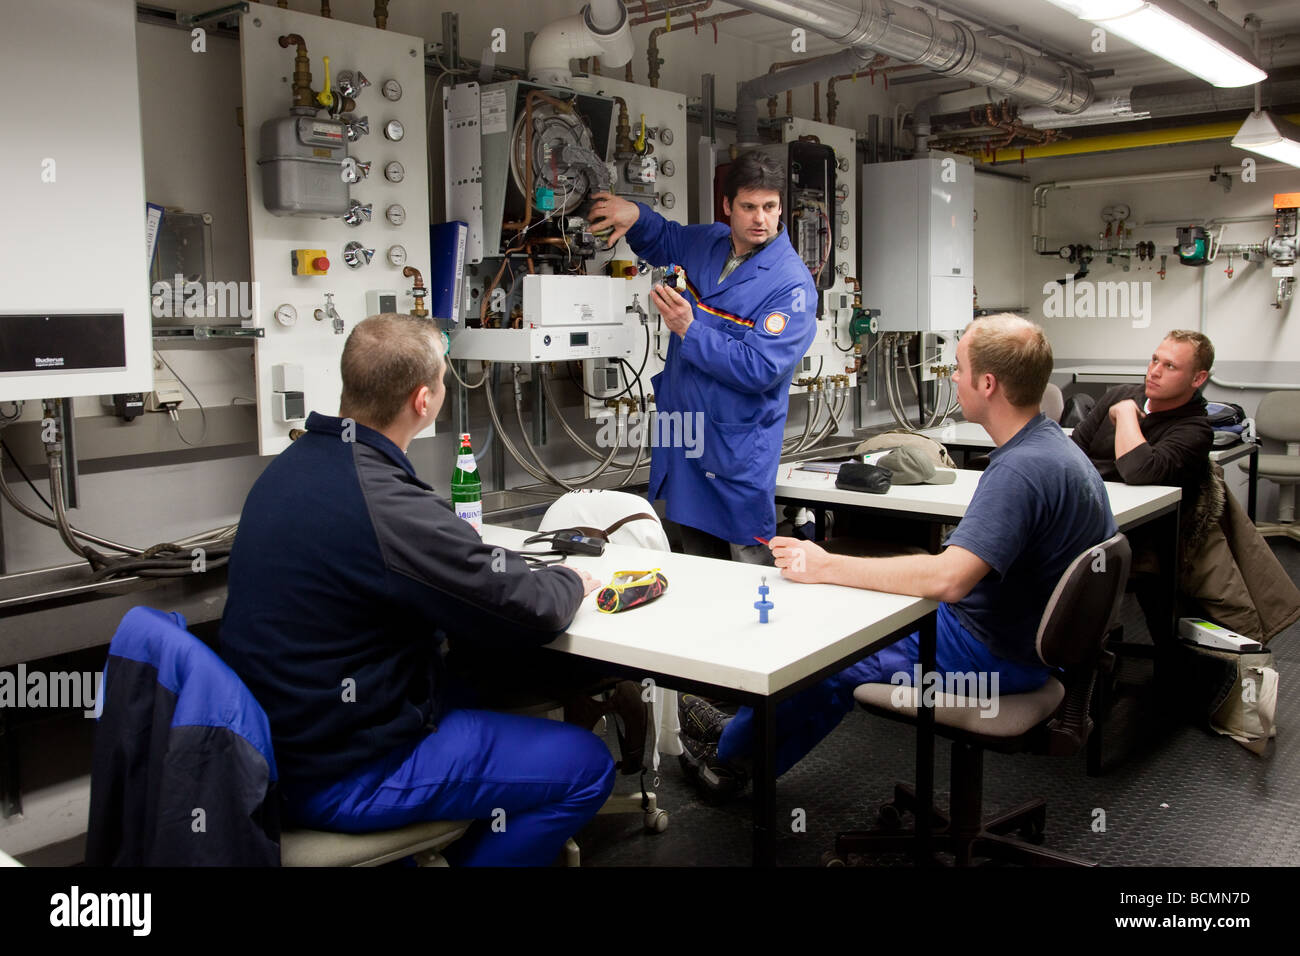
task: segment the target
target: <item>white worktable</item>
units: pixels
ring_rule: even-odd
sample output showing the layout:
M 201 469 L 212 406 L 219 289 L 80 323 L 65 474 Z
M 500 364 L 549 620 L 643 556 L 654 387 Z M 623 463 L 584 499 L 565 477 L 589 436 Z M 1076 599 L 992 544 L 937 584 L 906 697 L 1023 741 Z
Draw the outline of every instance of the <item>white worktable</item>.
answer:
M 956 482 L 945 485 L 893 485 L 884 495 L 836 489 L 834 475 L 801 470 L 796 465 L 786 464 L 778 467 L 776 499 L 808 501 L 826 504 L 835 504 L 934 519 L 950 518 L 954 524 L 964 515 L 983 471 L 942 469 L 956 472 Z M 1111 508 L 1120 530 L 1138 525 L 1178 503 L 1182 491 L 1176 487 L 1150 485 L 1138 486 L 1114 482 L 1105 482 Z
M 754 863 L 762 866 L 776 862 L 776 703 L 913 631 L 920 631 L 921 667 L 934 670 L 936 601 L 825 584 L 789 584 L 776 569 L 609 544 L 600 558 L 570 555 L 566 562 L 607 583 L 617 571 L 642 571 L 658 567 L 668 579 L 668 589 L 658 601 L 613 615 L 597 610 L 595 592 L 587 596 L 566 632 L 546 647 L 604 663 L 628 677 L 649 676 L 674 689 L 720 693 L 754 708 Z M 934 792 L 934 711 L 922 707 L 916 739 L 916 782 L 918 798 L 928 807 Z M 483 541 L 520 550 L 528 533 L 484 524 Z M 754 605 L 763 576 L 771 589 L 769 623 L 760 625 Z M 918 860 L 928 852 L 929 819 L 921 821 Z
M 793 584 L 782 579 L 778 569 L 608 544 L 602 557 L 569 556 L 565 563 L 608 583 L 615 571 L 660 568 L 669 581 L 665 596 L 645 606 L 609 615 L 596 609 L 596 593 L 588 595 L 566 633 L 547 647 L 625 668 L 760 695 L 772 695 L 851 655 L 868 656 L 863 650 L 938 609 L 936 601 L 828 585 Z M 487 543 L 520 550 L 528 532 L 485 524 L 482 536 Z M 763 576 L 771 590 L 767 599 L 774 604 L 767 624 L 759 624 L 759 613 L 753 606 Z

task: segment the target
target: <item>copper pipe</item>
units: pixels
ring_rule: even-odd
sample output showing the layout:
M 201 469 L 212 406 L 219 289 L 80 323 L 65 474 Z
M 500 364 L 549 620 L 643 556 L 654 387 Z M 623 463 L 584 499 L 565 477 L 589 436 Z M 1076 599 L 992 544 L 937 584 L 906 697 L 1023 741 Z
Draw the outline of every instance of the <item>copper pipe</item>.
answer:
M 420 295 L 414 295 L 414 291 L 425 289 L 424 282 L 420 270 L 409 265 L 404 268 L 402 273 L 404 277 L 413 278 L 413 295 L 415 304 L 410 314 L 418 318 L 425 318 L 429 315 L 424 305 L 424 297 Z
M 295 58 L 292 87 L 293 99 L 293 108 L 305 108 L 315 110 L 317 106 L 311 86 L 312 80 L 309 58 L 305 41 L 298 33 L 279 36 L 278 42 L 281 47 L 286 49 L 291 45 L 296 45 L 297 51 Z
M 827 122 L 833 125 L 836 121 L 838 98 L 835 92 L 835 86 L 840 80 L 855 80 L 865 72 L 873 70 L 888 62 L 889 57 L 883 54 L 877 54 L 863 70 L 848 74 L 843 74 L 829 78 L 827 82 Z
M 821 57 L 813 56 L 795 60 L 774 62 L 769 67 L 769 75 L 785 68 L 804 64 Z M 774 95 L 768 98 L 769 118 L 776 118 L 777 112 L 778 97 Z M 786 90 L 786 108 L 787 116 L 793 116 L 793 90 Z
M 332 14 L 330 9 L 329 0 L 321 0 L 321 9 L 320 16 L 324 18 L 332 18 Z
M 502 227 L 526 231 L 530 225 L 533 203 L 532 133 L 533 129 L 532 113 L 534 99 L 540 99 L 565 112 L 574 113 L 572 104 L 561 101 L 540 90 L 534 90 L 527 94 L 525 101 L 526 161 L 525 216 L 522 222 L 505 222 Z
M 647 57 L 649 68 L 649 82 L 652 88 L 658 88 L 658 83 L 660 76 L 660 67 L 664 61 L 659 56 L 658 46 L 659 38 L 669 31 L 663 26 L 652 29 L 650 35 L 647 48 Z M 717 35 L 716 24 L 720 22 L 738 17 L 748 16 L 751 12 L 747 10 L 740 10 L 718 14 L 696 21 L 695 26 L 713 25 L 714 29 L 715 41 L 717 43 Z M 628 68 L 630 80 L 630 63 Z
M 664 0 L 648 3 L 643 0 L 638 7 L 642 10 L 642 15 L 638 18 L 629 20 L 629 26 L 636 26 L 652 22 L 672 13 L 684 14 L 693 12 L 697 13 L 706 9 L 711 6 L 713 0 L 707 0 L 701 3 L 697 0 Z
M 388 6 L 389 0 L 375 0 L 375 5 L 373 13 L 375 20 L 376 27 L 382 30 L 386 30 L 388 17 Z

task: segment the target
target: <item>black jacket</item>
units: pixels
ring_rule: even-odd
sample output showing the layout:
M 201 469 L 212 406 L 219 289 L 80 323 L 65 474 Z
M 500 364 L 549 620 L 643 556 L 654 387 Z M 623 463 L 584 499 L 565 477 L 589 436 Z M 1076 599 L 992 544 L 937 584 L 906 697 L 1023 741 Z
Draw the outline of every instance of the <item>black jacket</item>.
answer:
M 491 546 L 416 474 L 407 457 L 384 435 L 358 424 L 345 429 L 343 420 L 313 413 L 307 420 L 308 431 L 273 461 L 250 489 L 229 564 L 229 594 L 221 628 L 220 653 L 251 690 L 268 715 L 283 788 L 291 796 L 296 785 L 320 786 L 429 733 L 435 728 L 448 691 L 440 646 L 444 637 L 505 648 L 548 644 L 571 622 L 584 594 L 576 573 L 561 567 L 532 571 L 516 553 Z
M 1213 432 L 1206 415 L 1206 401 L 1198 394 L 1179 408 L 1149 414 L 1139 420 L 1139 427 L 1147 441 L 1116 460 L 1114 453 L 1116 428 L 1109 418 L 1109 409 L 1125 399 L 1133 399 L 1141 409 L 1145 401 L 1145 390 L 1143 385 L 1121 385 L 1107 391 L 1088 416 L 1072 433 L 1072 439 L 1090 458 L 1105 480 L 1137 485 L 1173 485 L 1182 487 L 1184 501 L 1194 501 L 1208 468 L 1208 454 L 1212 446 Z

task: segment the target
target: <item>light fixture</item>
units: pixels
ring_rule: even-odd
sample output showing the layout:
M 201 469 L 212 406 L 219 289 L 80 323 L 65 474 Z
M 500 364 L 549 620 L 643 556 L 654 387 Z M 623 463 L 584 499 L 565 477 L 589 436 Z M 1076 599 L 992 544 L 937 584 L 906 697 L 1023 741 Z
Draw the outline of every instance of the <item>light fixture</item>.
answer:
M 1259 110 L 1251 113 L 1232 141 L 1232 145 L 1296 167 L 1300 167 L 1300 127 L 1281 119 L 1273 117 L 1266 111 Z
M 1239 87 L 1261 82 L 1268 75 L 1255 64 L 1247 46 L 1227 31 L 1177 4 L 1175 0 L 1047 0 L 1082 19 L 1087 20 L 1217 87 Z

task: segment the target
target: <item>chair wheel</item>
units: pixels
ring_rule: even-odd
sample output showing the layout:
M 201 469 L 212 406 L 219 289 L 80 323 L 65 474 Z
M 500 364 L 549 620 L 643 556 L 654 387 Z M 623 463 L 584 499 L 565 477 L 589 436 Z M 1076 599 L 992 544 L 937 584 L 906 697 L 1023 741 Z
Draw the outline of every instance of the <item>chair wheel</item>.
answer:
M 835 851 L 827 851 L 822 855 L 821 860 L 822 866 L 829 868 L 842 868 L 847 866 L 846 861 L 835 853 Z
M 646 830 L 650 832 L 662 833 L 667 829 L 669 821 L 669 815 L 667 811 L 662 809 L 657 809 L 648 811 L 644 814 L 643 824 Z
M 896 805 L 892 803 L 886 803 L 881 805 L 878 811 L 878 821 L 882 828 L 886 829 L 895 830 L 900 829 L 902 824 L 902 814 Z

